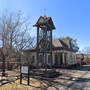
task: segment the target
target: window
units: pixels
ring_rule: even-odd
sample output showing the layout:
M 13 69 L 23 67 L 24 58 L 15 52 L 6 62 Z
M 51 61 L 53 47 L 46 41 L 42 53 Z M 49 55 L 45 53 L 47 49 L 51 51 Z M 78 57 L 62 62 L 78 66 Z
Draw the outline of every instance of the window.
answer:
M 70 52 L 70 57 L 72 57 L 72 52 Z

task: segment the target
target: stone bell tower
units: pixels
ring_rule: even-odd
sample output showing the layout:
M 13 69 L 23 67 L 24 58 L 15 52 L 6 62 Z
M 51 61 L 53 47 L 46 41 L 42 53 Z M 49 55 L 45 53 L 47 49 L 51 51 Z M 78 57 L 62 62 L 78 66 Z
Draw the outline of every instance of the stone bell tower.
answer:
M 43 66 L 46 67 L 47 65 L 47 55 L 50 55 L 48 57 L 49 59 L 50 67 L 52 67 L 52 48 L 53 50 L 52 43 L 52 30 L 56 28 L 55 27 L 54 25 L 51 17 L 41 16 L 40 17 L 34 26 L 37 27 L 37 41 L 36 54 L 37 52 L 36 57 L 37 63 L 37 67 Z

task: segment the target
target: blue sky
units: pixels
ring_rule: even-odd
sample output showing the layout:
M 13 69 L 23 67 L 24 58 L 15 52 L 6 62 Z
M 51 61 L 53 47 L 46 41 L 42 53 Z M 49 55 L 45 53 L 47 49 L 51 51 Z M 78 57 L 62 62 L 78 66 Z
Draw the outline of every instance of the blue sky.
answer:
M 3 14 L 1 13 L 7 9 L 8 11 L 13 12 L 22 11 L 26 17 L 29 17 L 31 22 L 31 25 L 35 24 L 35 23 L 39 17 L 39 16 L 44 15 L 44 11 L 45 12 L 47 16 L 51 16 L 53 20 L 56 27 L 56 30 L 53 31 L 53 36 L 54 38 L 67 36 L 71 36 L 71 37 L 76 39 L 78 40 L 78 44 L 80 48 L 81 49 L 82 49 L 87 46 L 90 46 L 90 0 L 0 0 L 0 13 Z M 36 28 L 32 28 L 33 30 L 33 34 L 34 36 L 36 32 L 35 31 Z

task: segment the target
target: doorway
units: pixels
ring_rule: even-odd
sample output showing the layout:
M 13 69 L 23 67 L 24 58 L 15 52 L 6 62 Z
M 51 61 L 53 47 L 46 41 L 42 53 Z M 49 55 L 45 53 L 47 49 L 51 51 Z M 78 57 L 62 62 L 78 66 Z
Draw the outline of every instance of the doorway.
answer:
M 59 55 L 55 54 L 55 65 L 58 65 L 58 56 Z

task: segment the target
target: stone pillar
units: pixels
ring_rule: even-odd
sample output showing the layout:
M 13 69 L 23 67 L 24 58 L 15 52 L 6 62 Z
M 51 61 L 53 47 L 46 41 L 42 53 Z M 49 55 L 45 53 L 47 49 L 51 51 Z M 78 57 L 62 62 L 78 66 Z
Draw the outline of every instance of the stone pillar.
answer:
M 56 64 L 55 63 L 55 53 L 52 53 L 52 65 Z
M 62 54 L 63 62 L 63 66 L 65 63 L 64 52 Z

